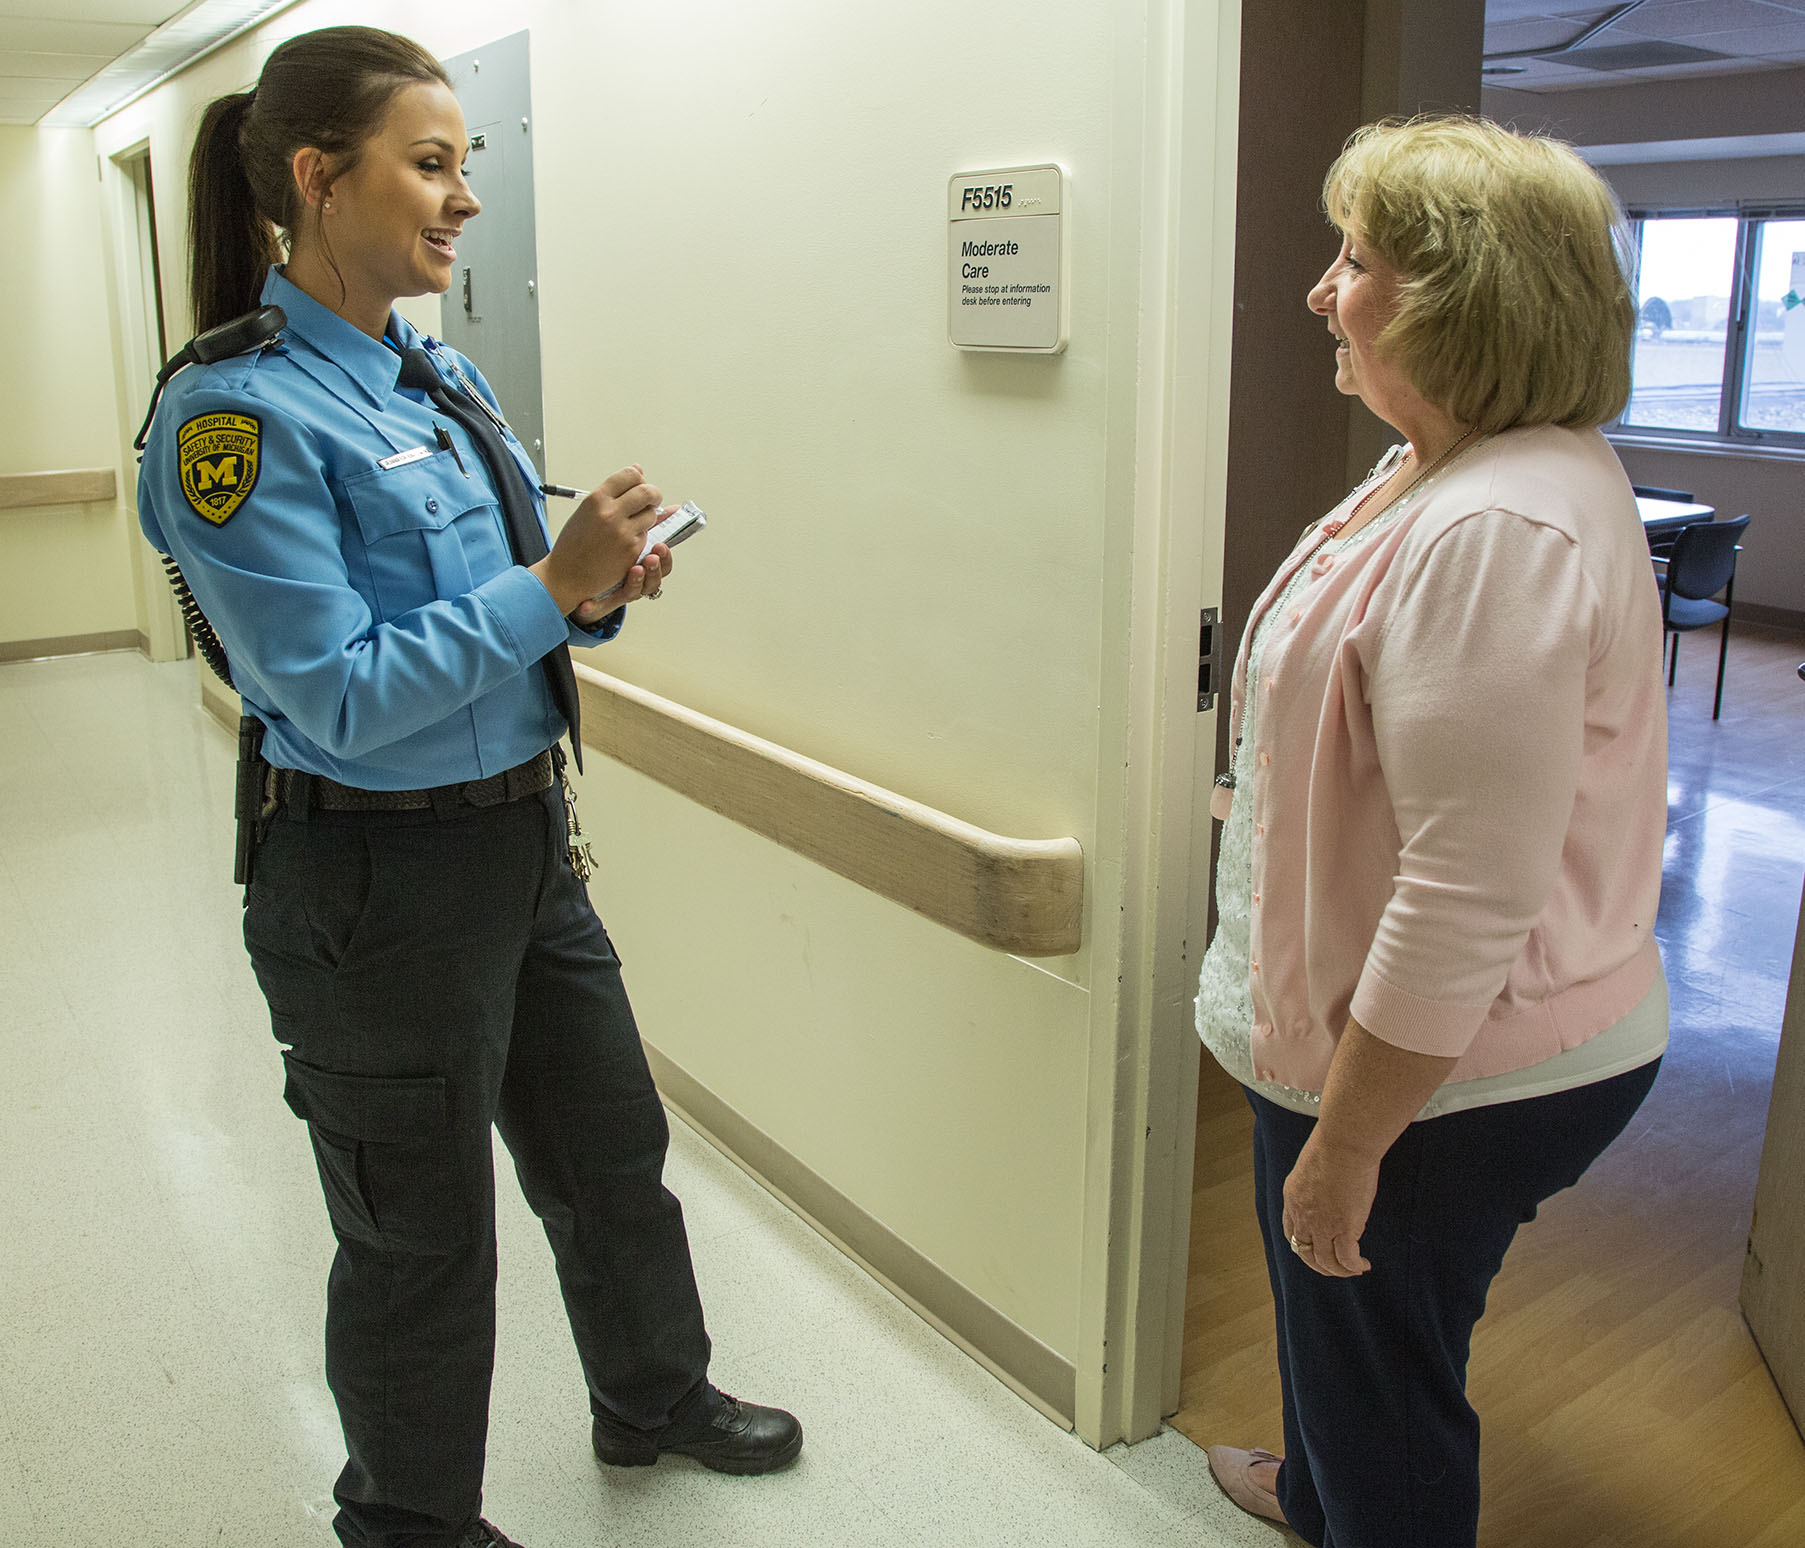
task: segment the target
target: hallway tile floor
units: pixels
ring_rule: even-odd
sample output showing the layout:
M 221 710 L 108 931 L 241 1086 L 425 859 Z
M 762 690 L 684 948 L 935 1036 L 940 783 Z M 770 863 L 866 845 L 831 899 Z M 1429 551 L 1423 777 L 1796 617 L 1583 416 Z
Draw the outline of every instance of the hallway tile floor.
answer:
M 303 1133 L 281 1103 L 278 1052 L 238 937 L 239 896 L 230 879 L 233 744 L 198 707 L 194 667 L 118 654 L 0 666 L 0 1300 L 0 1523 L 20 1548 L 331 1548 L 329 1488 L 343 1454 L 321 1368 L 320 1324 L 331 1243 Z M 529 1547 L 773 1544 L 868 1548 L 1268 1548 L 1286 1536 L 1237 1512 L 1210 1485 L 1201 1453 L 1175 1432 L 1100 1456 L 1045 1419 L 926 1325 L 691 1131 L 676 1124 L 669 1173 L 685 1208 L 716 1347 L 714 1377 L 730 1391 L 795 1408 L 809 1433 L 801 1463 L 773 1479 L 729 1480 L 682 1461 L 606 1474 L 589 1457 L 585 1399 L 544 1242 L 500 1153 L 501 1311 L 486 1513 Z

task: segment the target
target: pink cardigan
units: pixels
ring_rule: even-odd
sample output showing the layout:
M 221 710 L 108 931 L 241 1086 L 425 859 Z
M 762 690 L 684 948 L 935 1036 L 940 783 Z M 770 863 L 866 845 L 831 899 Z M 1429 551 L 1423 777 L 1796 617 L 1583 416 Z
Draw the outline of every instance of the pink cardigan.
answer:
M 1260 1078 L 1320 1091 L 1348 1016 L 1399 1048 L 1459 1059 L 1451 1080 L 1517 1071 L 1579 1045 L 1625 1016 L 1650 988 L 1660 963 L 1653 937 L 1666 815 L 1666 731 L 1659 604 L 1634 498 L 1615 454 L 1599 432 L 1541 427 L 1508 431 L 1476 447 L 1427 483 L 1384 528 L 1340 554 L 1318 552 L 1354 497 L 1308 532 L 1260 599 L 1242 641 L 1233 683 L 1230 736 L 1238 738 L 1252 628 L 1300 564 L 1313 570 L 1264 646 L 1257 722 L 1251 941 L 1254 1067 Z

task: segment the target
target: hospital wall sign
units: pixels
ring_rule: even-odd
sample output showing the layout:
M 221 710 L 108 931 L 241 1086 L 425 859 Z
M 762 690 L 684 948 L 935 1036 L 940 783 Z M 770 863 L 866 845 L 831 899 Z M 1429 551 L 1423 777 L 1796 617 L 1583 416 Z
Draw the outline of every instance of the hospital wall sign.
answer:
M 1066 201 L 1064 171 L 1054 163 L 957 174 L 948 183 L 948 325 L 950 342 L 961 349 L 1055 354 L 1066 347 L 1068 298 L 1064 270 L 1066 255 L 1062 224 Z

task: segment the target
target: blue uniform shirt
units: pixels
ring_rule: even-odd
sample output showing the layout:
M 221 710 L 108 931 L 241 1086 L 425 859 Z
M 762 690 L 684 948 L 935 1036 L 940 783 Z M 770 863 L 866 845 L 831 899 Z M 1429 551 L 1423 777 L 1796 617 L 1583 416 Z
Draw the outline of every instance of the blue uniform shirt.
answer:
M 268 761 L 369 789 L 409 789 L 479 778 L 527 761 L 553 743 L 565 729 L 538 662 L 561 641 L 590 645 L 619 631 L 620 611 L 592 634 L 567 623 L 541 582 L 513 560 L 495 487 L 475 445 L 421 393 L 397 388 L 400 355 L 306 295 L 272 268 L 261 300 L 282 307 L 289 321 L 275 347 L 176 374 L 158 410 L 138 481 L 141 525 L 151 544 L 174 559 L 227 650 L 246 709 L 265 723 Z M 449 380 L 454 363 L 493 406 L 493 396 L 471 363 L 394 316 L 389 334 L 404 348 L 423 344 Z M 544 521 L 533 465 L 510 434 L 509 442 Z

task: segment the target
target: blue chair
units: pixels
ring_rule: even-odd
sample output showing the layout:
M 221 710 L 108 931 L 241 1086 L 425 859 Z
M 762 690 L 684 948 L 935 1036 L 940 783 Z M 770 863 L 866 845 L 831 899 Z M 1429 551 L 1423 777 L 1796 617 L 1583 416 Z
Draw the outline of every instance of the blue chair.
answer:
M 1698 522 L 1681 529 L 1665 562 L 1665 575 L 1660 578 L 1663 624 L 1673 641 L 1668 680 L 1669 688 L 1674 684 L 1679 633 L 1721 622 L 1720 648 L 1713 719 L 1719 719 L 1731 612 L 1736 555 L 1742 550 L 1738 540 L 1750 522 L 1747 514 L 1721 522 Z M 1724 601 L 1712 600 L 1721 592 Z

